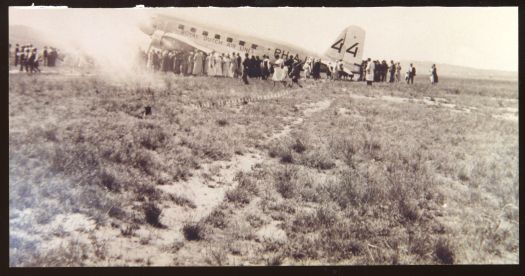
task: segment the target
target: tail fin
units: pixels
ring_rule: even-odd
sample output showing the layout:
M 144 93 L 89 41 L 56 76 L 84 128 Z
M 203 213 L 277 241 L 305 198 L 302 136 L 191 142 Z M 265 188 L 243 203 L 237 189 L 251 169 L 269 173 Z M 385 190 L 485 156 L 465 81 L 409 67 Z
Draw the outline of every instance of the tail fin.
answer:
M 361 65 L 363 54 L 365 36 L 365 32 L 362 28 L 355 26 L 349 26 L 343 30 L 341 34 L 337 37 L 330 47 L 325 53 L 326 57 L 332 60 L 343 60 L 346 69 L 350 69 L 350 71 L 355 72 L 359 72 L 359 66 Z

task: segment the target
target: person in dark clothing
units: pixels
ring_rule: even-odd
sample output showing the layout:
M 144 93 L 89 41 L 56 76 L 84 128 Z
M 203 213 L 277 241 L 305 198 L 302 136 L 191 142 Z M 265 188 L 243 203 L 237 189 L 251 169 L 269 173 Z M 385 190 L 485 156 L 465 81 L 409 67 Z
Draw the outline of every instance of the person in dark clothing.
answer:
M 54 67 L 56 64 L 56 60 L 58 57 L 58 56 L 57 52 L 55 48 L 51 47 L 48 54 L 48 67 Z
M 261 66 L 262 60 L 258 57 L 260 56 L 256 56 L 255 61 L 254 70 L 255 76 L 258 80 L 259 79 L 262 77 L 262 73 Z
M 19 62 L 20 66 L 20 70 L 18 71 L 22 72 L 24 69 L 26 61 L 26 54 L 25 49 L 23 46 L 22 49 L 20 53 L 20 58 Z
M 292 67 L 292 70 L 289 75 L 292 79 L 292 84 L 291 82 L 290 87 L 292 87 L 294 83 L 298 85 L 301 89 L 302 87 L 299 83 L 300 76 L 302 65 L 302 63 L 297 61 L 297 62 L 294 63 Z
M 394 63 L 391 59 L 391 63 L 389 69 L 389 82 L 392 83 L 396 80 L 395 79 L 396 68 Z
M 169 52 L 165 51 L 162 53 L 161 62 L 161 71 L 163 72 L 167 72 L 168 70 L 168 66 L 169 60 L 168 53 Z
M 374 61 L 374 82 L 379 82 L 380 80 L 380 65 L 379 61 L 375 60 L 377 61 Z
M 247 78 L 248 78 L 249 71 L 250 67 L 250 62 L 251 64 L 249 57 L 247 53 L 246 52 L 244 61 L 242 63 L 242 69 L 243 67 L 242 75 L 242 79 L 244 83 L 244 84 L 248 85 L 249 83 Z
M 242 63 L 242 58 L 240 57 L 240 53 L 237 53 L 236 59 L 237 65 L 238 75 L 241 76 L 242 76 L 243 69 L 241 68 L 243 68 Z
M 312 68 L 312 75 L 314 80 L 316 80 L 320 79 L 320 73 L 321 65 L 320 60 L 314 60 Z
M 174 64 L 173 69 L 174 73 L 178 75 L 181 73 L 181 69 L 182 53 L 180 51 L 176 51 L 175 56 Z
M 436 65 L 434 64 L 433 64 L 430 71 L 431 75 L 430 77 L 431 81 L 431 85 L 432 83 L 433 85 L 437 83 L 438 83 L 438 78 Z
M 252 54 L 251 59 L 248 60 L 248 74 L 250 78 L 255 78 L 256 76 L 256 62 L 255 55 L 254 57 Z
M 29 59 L 29 61 L 30 73 L 37 72 L 41 72 L 39 68 L 39 62 L 36 48 L 34 48 L 31 53 Z
M 284 63 L 284 65 L 288 67 L 288 72 L 291 72 L 293 68 L 292 69 L 294 62 L 294 61 L 292 57 L 290 56 Z
M 34 49 L 33 50 L 26 52 L 26 64 L 25 69 L 27 73 L 33 73 L 34 69 L 34 64 L 36 56 Z
M 413 84 L 414 80 L 414 78 L 416 75 L 416 69 L 413 65 L 411 62 L 408 73 L 408 78 L 407 83 L 409 84 Z
M 19 57 L 20 53 L 19 44 L 16 44 L 15 50 L 15 54 L 14 56 L 15 60 L 14 63 L 15 67 L 18 66 L 19 61 Z
M 26 72 L 30 72 L 30 67 L 32 66 L 32 62 L 29 60 L 31 55 L 31 53 L 30 48 L 26 48 L 26 52 L 25 55 L 26 59 L 25 61 L 24 68 Z

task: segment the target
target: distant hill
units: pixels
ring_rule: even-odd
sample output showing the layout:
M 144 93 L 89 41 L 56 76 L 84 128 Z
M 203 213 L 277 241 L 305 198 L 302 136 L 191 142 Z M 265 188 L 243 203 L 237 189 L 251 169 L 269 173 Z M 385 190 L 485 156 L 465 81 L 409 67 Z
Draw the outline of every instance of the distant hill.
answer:
M 446 64 L 435 63 L 437 68 L 438 76 L 452 77 L 457 78 L 480 79 L 508 80 L 518 80 L 518 72 L 507 71 L 493 70 L 480 69 L 454 65 Z M 401 63 L 403 74 L 408 68 L 411 62 L 416 68 L 417 72 L 416 74 L 420 76 L 429 75 L 429 71 L 433 63 L 428 61 L 400 61 Z

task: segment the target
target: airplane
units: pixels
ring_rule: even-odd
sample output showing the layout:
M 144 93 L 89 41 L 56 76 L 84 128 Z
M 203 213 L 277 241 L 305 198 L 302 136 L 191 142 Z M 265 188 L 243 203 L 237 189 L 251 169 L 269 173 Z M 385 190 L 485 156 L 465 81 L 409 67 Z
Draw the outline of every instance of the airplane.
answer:
M 267 40 L 250 35 L 240 34 L 199 23 L 192 22 L 172 16 L 158 14 L 151 17 L 150 22 L 140 25 L 141 31 L 151 37 L 150 49 L 165 50 L 191 50 L 196 49 L 208 53 L 214 52 L 229 54 L 234 53 L 240 53 L 243 58 L 246 52 L 251 56 L 261 56 L 266 55 L 270 57 L 271 62 L 275 62 L 277 54 L 285 60 L 291 56 L 294 60 L 304 62 L 309 58 L 320 59 L 325 71 L 330 63 L 338 60 L 342 60 L 344 71 L 351 76 L 359 74 L 362 60 L 365 36 L 365 31 L 357 26 L 349 26 L 342 31 L 322 56 L 302 48 L 285 43 Z

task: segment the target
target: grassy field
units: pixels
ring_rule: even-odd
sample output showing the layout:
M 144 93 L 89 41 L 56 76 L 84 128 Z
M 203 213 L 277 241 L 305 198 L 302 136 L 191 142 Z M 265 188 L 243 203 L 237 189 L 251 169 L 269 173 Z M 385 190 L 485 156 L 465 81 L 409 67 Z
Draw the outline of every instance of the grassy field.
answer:
M 329 264 L 427 264 L 518 263 L 519 240 L 518 104 L 517 82 L 467 80 L 442 78 L 438 86 L 430 86 L 425 79 L 416 79 L 416 84 L 375 84 L 371 88 L 360 82 L 304 82 L 305 88 L 286 89 L 268 82 L 253 80 L 250 86 L 243 86 L 239 80 L 142 74 L 130 80 L 109 79 L 95 75 L 81 76 L 12 74 L 10 78 L 9 101 L 9 128 L 10 266 L 276 265 Z M 281 97 L 214 107 L 198 108 L 204 103 L 215 103 L 287 91 Z M 152 106 L 152 115 L 142 114 L 146 106 Z

